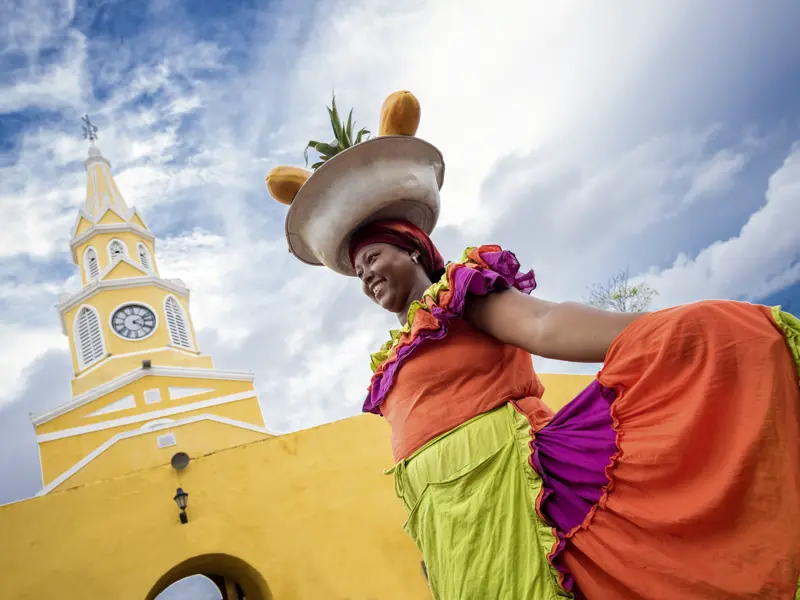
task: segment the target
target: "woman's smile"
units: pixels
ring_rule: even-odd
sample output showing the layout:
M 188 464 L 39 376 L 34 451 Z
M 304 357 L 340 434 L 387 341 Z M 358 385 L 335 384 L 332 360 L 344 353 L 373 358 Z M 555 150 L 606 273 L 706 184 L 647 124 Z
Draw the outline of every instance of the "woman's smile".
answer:
M 382 278 L 377 278 L 375 282 L 372 283 L 370 287 L 373 297 L 378 301 L 382 292 L 386 289 L 387 285 L 386 280 Z

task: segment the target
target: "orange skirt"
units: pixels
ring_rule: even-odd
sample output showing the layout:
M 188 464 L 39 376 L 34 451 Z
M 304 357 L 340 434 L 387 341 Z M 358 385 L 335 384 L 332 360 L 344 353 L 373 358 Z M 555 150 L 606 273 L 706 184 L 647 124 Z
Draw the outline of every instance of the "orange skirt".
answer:
M 800 390 L 796 365 L 769 308 L 746 303 L 707 301 L 648 314 L 634 322 L 614 341 L 598 379 L 602 385 L 615 389 L 618 395 L 611 408 L 619 451 L 606 471 L 610 481 L 601 499 L 579 527 L 569 533 L 564 559 L 582 594 L 591 600 L 673 600 L 794 599 L 800 576 Z

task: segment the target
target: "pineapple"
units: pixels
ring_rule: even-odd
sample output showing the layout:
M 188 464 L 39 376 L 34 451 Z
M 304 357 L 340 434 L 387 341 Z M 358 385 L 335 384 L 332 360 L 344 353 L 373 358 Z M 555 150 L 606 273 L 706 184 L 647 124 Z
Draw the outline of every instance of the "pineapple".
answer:
M 320 161 L 313 164 L 311 167 L 314 171 L 335 155 L 344 150 L 367 139 L 370 133 L 366 128 L 363 128 L 354 135 L 354 128 L 355 124 L 352 119 L 353 109 L 351 109 L 348 117 L 346 126 L 343 126 L 339 116 L 335 101 L 335 94 L 333 94 L 331 107 L 327 107 L 334 133 L 335 139 L 329 144 L 312 140 L 309 141 L 304 151 L 305 163 L 307 167 L 308 163 L 308 149 L 311 148 L 317 151 L 320 155 Z

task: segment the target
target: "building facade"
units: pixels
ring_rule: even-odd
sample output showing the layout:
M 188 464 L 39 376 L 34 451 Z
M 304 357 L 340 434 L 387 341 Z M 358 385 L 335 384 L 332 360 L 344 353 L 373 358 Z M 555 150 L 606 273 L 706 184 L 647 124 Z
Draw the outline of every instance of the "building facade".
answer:
M 190 292 L 182 281 L 160 277 L 155 239 L 138 210 L 129 207 L 114 180 L 109 162 L 93 143 L 85 163 L 87 174 L 87 194 L 71 232 L 70 255 L 80 271 L 82 289 L 61 299 L 58 306 L 64 333 L 68 336 L 73 365 L 72 396 L 68 402 L 33 418 L 41 459 L 43 494 L 161 464 L 179 449 L 195 456 L 268 437 L 251 373 L 215 369 L 211 356 L 203 355 L 198 346 L 190 310 Z

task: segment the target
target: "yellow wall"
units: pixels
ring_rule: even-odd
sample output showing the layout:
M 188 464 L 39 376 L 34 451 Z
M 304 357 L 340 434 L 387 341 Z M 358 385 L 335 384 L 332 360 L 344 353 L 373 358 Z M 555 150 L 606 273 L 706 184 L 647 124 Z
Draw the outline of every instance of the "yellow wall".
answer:
M 105 342 L 106 351 L 114 355 L 140 351 L 152 348 L 161 348 L 171 344 L 164 311 L 164 299 L 169 295 L 173 295 L 180 302 L 183 309 L 196 347 L 196 338 L 187 299 L 155 286 L 140 287 L 106 290 L 71 308 L 64 313 L 64 320 L 68 336 L 69 336 L 74 369 L 76 374 L 80 373 L 74 338 L 75 315 L 84 304 L 94 307 L 98 312 Z M 111 331 L 110 320 L 112 314 L 120 305 L 135 302 L 151 307 L 157 318 L 157 327 L 153 334 L 140 340 L 126 340 Z
M 536 373 L 545 388 L 545 390 L 542 400 L 550 406 L 556 412 L 574 398 L 596 378 L 592 375 L 552 374 L 542 374 Z
M 47 442 L 39 442 L 43 476 L 45 485 L 66 471 L 115 435 L 127 431 L 140 430 L 146 422 L 139 422 L 134 424 L 106 429 Z M 209 408 L 193 410 L 167 417 L 176 421 L 203 414 L 211 414 L 244 422 L 259 427 L 263 427 L 263 419 L 258 402 L 253 391 L 253 398 L 230 403 Z M 223 439 L 208 437 L 202 440 L 202 444 L 197 450 L 204 453 L 219 450 L 230 445 L 230 434 Z M 109 470 L 102 473 L 99 477 L 110 476 L 127 473 L 125 465 L 121 464 L 115 469 L 109 464 Z M 237 429 L 243 439 L 234 441 L 235 445 L 251 439 L 247 430 Z M 189 427 L 203 427 L 202 424 L 194 424 Z
M 273 438 L 196 458 L 180 475 L 167 464 L 0 508 L 0 562 L 3 566 L 2 597 L 17 600 L 112 598 L 116 600 L 144 600 L 157 581 L 176 565 L 197 555 L 229 554 L 248 563 L 263 575 L 275 600 L 425 600 L 430 598 L 417 550 L 401 529 L 406 513 L 395 496 L 392 480 L 381 471 L 392 464 L 387 425 L 379 417 L 365 415 L 295 434 Z M 180 525 L 173 497 L 179 485 L 189 494 L 188 524 Z
M 141 228 L 149 231 L 149 230 L 144 222 L 139 216 L 138 214 L 134 214 L 131 220 L 132 223 L 139 226 Z
M 122 218 L 115 212 L 111 210 L 107 210 L 103 215 L 98 222 L 98 224 L 116 224 L 125 223 L 125 220 Z
M 146 358 L 151 360 L 152 366 L 175 366 L 179 367 L 213 369 L 214 365 L 212 357 L 184 349 L 168 348 L 156 348 L 145 354 L 121 355 L 111 356 L 95 364 L 72 380 L 72 395 L 75 396 L 83 393 L 128 372 L 141 368 L 142 360 Z
M 134 437 L 123 439 L 117 442 L 56 488 L 57 490 L 70 488 L 128 473 L 169 463 L 171 457 L 178 451 L 183 451 L 194 457 L 204 456 L 212 452 L 265 439 L 268 435 L 213 421 L 201 421 L 195 423 L 148 432 Z M 232 410 L 217 412 L 226 412 L 222 416 L 233 418 L 244 416 L 248 412 L 253 412 L 253 406 L 240 406 L 229 405 Z M 158 448 L 157 437 L 172 432 L 176 438 L 177 446 Z
M 79 219 L 78 225 L 75 231 L 75 235 L 77 236 L 83 233 L 92 227 L 92 223 L 85 218 L 81 216 Z
M 202 414 L 212 414 L 244 422 L 259 427 L 264 427 L 264 421 L 252 382 L 148 376 L 138 380 L 114 392 L 40 425 L 36 429 L 37 436 L 78 427 L 107 423 L 112 420 L 139 417 L 135 423 L 110 427 L 73 436 L 39 443 L 43 478 L 46 485 L 118 433 L 139 429 L 150 420 L 165 418 L 179 420 Z M 246 392 L 252 393 L 252 397 L 214 406 L 189 410 L 165 417 L 154 415 L 149 418 L 150 413 L 166 409 L 182 407 L 187 408 L 198 402 Z M 129 395 L 133 395 L 137 407 L 89 417 L 88 415 Z M 172 400 L 167 389 L 171 386 L 180 387 L 211 388 L 210 392 Z M 205 439 L 203 446 L 197 449 L 207 452 L 226 447 L 230 443 L 229 435 L 221 440 L 211 436 Z M 162 400 L 156 403 L 146 404 L 144 400 L 144 391 L 159 388 Z M 243 438 L 234 443 L 243 443 L 251 438 L 245 435 L 245 430 L 238 429 Z M 126 473 L 125 465 L 120 465 L 116 472 L 107 475 Z

